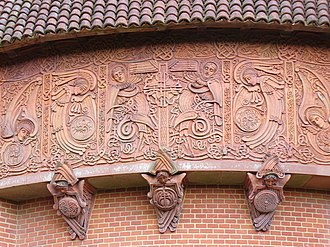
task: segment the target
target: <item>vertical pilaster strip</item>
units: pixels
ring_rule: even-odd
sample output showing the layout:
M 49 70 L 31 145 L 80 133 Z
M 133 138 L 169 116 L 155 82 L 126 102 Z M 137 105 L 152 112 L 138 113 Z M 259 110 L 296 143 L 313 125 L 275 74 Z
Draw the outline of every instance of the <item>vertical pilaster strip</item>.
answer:
M 104 150 L 105 148 L 105 106 L 106 90 L 108 82 L 108 65 L 100 65 L 98 69 L 99 73 L 98 92 L 99 97 L 98 98 L 98 111 L 97 113 L 99 116 L 98 120 L 99 122 L 97 130 L 98 142 L 99 149 Z
M 227 144 L 231 144 L 233 136 L 232 133 L 233 126 L 232 125 L 232 96 L 231 91 L 232 93 L 231 72 L 231 61 L 229 60 L 224 60 L 223 59 L 221 68 L 222 68 L 223 83 L 224 93 L 223 117 L 224 129 L 224 143 Z
M 51 137 L 50 132 L 50 118 L 51 94 L 52 84 L 51 86 L 52 78 L 52 74 L 44 74 L 42 80 L 42 84 L 43 92 L 42 90 L 43 99 L 43 103 L 42 124 L 42 132 L 41 136 L 42 150 L 42 154 L 46 157 L 50 157 L 50 141 Z
M 167 94 L 166 87 L 166 82 L 167 64 L 162 64 L 161 63 L 159 73 L 160 71 L 160 83 L 162 83 L 161 91 L 160 93 L 161 97 L 159 99 L 160 104 L 159 105 L 159 147 L 160 149 L 166 147 L 168 147 L 169 143 L 169 128 L 168 117 L 169 119 L 168 112 Z
M 296 115 L 296 107 L 294 93 L 295 86 L 294 83 L 295 79 L 294 68 L 294 62 L 290 61 L 285 61 L 285 78 L 287 86 L 286 87 L 286 111 L 287 131 L 287 135 L 289 143 L 297 144 L 297 129 L 296 120 L 297 122 Z

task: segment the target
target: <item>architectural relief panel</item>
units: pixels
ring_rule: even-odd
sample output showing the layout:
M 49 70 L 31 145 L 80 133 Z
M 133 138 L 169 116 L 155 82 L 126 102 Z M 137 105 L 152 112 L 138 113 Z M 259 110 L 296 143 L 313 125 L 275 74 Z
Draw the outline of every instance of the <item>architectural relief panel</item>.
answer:
M 157 150 L 165 148 L 172 160 L 250 160 L 261 162 L 266 153 L 278 155 L 281 162 L 295 162 L 328 165 L 330 153 L 330 106 L 329 85 L 330 49 L 322 45 L 298 46 L 300 38 L 282 39 L 265 35 L 263 43 L 248 37 L 241 38 L 229 35 L 223 38 L 209 35 L 192 41 L 185 37 L 172 35 L 155 40 L 151 37 L 139 37 L 133 41 L 128 39 L 124 43 L 118 38 L 89 41 L 73 49 L 63 48 L 58 51 L 55 44 L 52 52 L 47 50 L 45 56 L 34 60 L 25 60 L 1 67 L 0 74 L 1 96 L 0 177 L 32 172 L 54 170 L 58 161 L 67 162 L 74 168 L 81 166 L 121 162 L 150 161 L 157 159 Z
M 0 155 L 1 168 L 0 177 L 6 176 L 9 174 L 21 174 L 27 171 L 34 172 L 38 171 L 39 167 L 43 166 L 40 153 L 40 143 L 41 121 L 40 121 L 42 106 L 41 94 L 42 86 L 42 80 L 39 76 L 22 81 L 16 82 L 7 82 L 2 84 L 1 89 L 1 110 L 2 114 L 1 123 L 1 157 Z

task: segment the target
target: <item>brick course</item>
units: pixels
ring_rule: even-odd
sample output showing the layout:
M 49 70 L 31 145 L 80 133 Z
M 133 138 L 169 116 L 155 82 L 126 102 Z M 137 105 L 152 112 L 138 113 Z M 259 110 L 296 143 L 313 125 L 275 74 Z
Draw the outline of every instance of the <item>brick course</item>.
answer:
M 14 247 L 16 243 L 17 229 L 17 220 L 18 214 L 17 216 L 18 205 L 9 201 L 5 200 L 0 200 L 0 246 L 3 247 Z
M 67 231 L 67 226 L 63 219 L 52 209 L 53 202 L 51 197 L 27 201 L 17 204 L 4 201 L 0 201 L 0 246 L 12 246 L 25 247 L 30 246 L 55 247 L 78 246 L 100 247 L 105 246 L 175 246 L 195 247 L 208 246 L 265 246 L 330 247 L 330 192 L 305 190 L 285 189 L 285 200 L 277 209 L 269 232 L 256 232 L 253 228 L 242 187 L 194 186 L 190 186 L 185 189 L 184 207 L 176 233 L 159 234 L 156 219 L 154 208 L 150 205 L 146 195 L 148 191 L 148 187 L 106 191 L 98 192 L 87 235 L 87 239 L 71 241 Z

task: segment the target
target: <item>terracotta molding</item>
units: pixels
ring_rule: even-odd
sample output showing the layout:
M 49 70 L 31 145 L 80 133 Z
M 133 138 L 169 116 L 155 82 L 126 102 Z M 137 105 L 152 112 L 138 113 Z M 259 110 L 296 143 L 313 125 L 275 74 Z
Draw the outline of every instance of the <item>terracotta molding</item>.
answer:
M 211 171 L 217 172 L 224 171 L 229 171 L 257 172 L 262 165 L 261 163 L 246 161 L 242 162 L 232 161 L 196 161 L 192 162 L 186 161 L 177 161 L 176 164 L 178 171 L 183 172 L 187 172 L 198 171 L 202 172 Z M 78 178 L 87 178 L 105 176 L 125 174 L 132 174 L 147 173 L 154 162 L 135 162 L 137 163 L 113 164 L 109 165 L 107 164 L 89 167 L 78 168 L 73 171 Z M 53 172 L 41 172 L 36 174 L 29 174 L 4 178 L 0 180 L 0 189 L 24 185 L 47 182 L 51 181 Z M 328 166 L 306 165 L 302 165 L 298 163 L 282 163 L 285 173 L 314 175 L 323 176 L 330 176 L 330 170 Z

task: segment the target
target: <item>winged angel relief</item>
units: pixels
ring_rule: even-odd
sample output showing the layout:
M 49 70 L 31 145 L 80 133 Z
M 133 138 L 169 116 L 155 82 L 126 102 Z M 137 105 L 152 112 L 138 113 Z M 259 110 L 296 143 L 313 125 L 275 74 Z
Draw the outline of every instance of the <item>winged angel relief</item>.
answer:
M 268 65 L 245 63 L 241 63 L 237 68 L 235 72 L 235 79 L 238 84 L 236 91 L 237 93 L 234 99 L 234 110 L 235 116 L 234 120 L 238 129 L 236 132 L 240 134 L 242 141 L 249 147 L 253 149 L 261 145 L 266 145 L 274 137 L 276 133 L 283 124 L 282 118 L 284 103 L 284 80 L 280 73 L 280 68 L 276 64 Z
M 215 143 L 220 143 L 222 136 L 222 115 L 221 111 L 222 103 L 222 96 L 221 83 L 219 75 L 219 67 L 217 63 L 212 61 L 206 61 L 199 64 L 195 61 L 174 61 L 170 63 L 161 63 L 148 61 L 126 65 L 118 64 L 111 66 L 111 82 L 109 86 L 107 106 L 108 112 L 108 154 L 116 153 L 124 160 L 145 158 L 150 159 L 155 159 L 156 150 L 163 148 L 168 148 L 173 158 L 189 157 L 195 159 L 208 156 L 209 149 L 219 148 Z
M 329 89 L 325 85 L 323 77 L 318 75 L 312 70 L 306 67 L 300 66 L 297 71 L 298 76 L 300 80 L 301 100 L 299 110 L 299 116 L 301 123 L 301 132 L 299 138 L 301 147 L 311 146 L 314 151 L 313 154 L 315 160 L 324 161 L 326 156 L 329 160 L 330 154 L 330 102 Z
M 54 87 L 51 93 L 52 100 L 51 113 L 54 140 L 56 140 L 56 145 L 52 146 L 60 147 L 52 151 L 56 155 L 63 153 L 63 155 L 78 155 L 76 160 L 81 160 L 81 157 L 85 152 L 87 148 L 96 149 L 96 127 L 95 129 L 96 123 L 95 121 L 96 117 L 95 89 L 97 80 L 94 74 L 88 71 L 82 70 L 79 70 L 70 72 L 54 74 L 53 79 Z M 65 157 L 68 159 L 71 157 Z
M 27 168 L 33 171 L 37 171 L 38 169 L 37 163 L 40 163 L 40 153 L 37 145 L 38 141 L 37 135 L 39 130 L 38 118 L 39 116 L 36 104 L 38 95 L 42 84 L 40 78 L 36 78 L 25 82 L 18 82 L 17 89 L 15 85 L 11 85 L 10 90 L 4 90 L 3 94 L 1 96 L 1 100 L 5 107 L 5 113 L 3 116 L 1 127 L 1 138 L 2 154 L 0 162 L 0 177 L 6 176 L 8 172 L 15 174 L 19 174 L 25 172 Z M 4 89 L 6 89 L 6 85 L 2 85 Z M 15 88 L 16 90 L 11 90 Z

